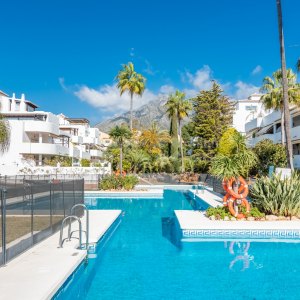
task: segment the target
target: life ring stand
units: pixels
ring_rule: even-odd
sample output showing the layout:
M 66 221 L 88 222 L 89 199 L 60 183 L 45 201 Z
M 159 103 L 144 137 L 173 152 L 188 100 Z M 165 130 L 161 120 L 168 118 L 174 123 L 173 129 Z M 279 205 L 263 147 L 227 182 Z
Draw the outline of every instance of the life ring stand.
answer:
M 238 219 L 242 219 L 246 217 L 246 215 L 245 214 L 236 212 L 234 208 L 234 203 L 237 199 L 235 199 L 231 198 L 228 203 L 228 208 L 231 214 Z M 245 199 L 238 199 L 241 200 L 242 202 L 242 206 L 246 207 L 246 213 L 249 213 L 250 211 L 250 205 L 248 201 L 244 198 Z
M 225 185 L 228 193 L 234 197 L 236 199 L 241 199 L 246 198 L 249 192 L 248 184 L 247 183 L 245 179 L 241 176 L 237 179 L 240 183 L 240 185 L 238 189 L 238 193 L 235 192 L 233 188 L 234 183 L 235 183 L 238 181 L 234 178 L 229 179 Z

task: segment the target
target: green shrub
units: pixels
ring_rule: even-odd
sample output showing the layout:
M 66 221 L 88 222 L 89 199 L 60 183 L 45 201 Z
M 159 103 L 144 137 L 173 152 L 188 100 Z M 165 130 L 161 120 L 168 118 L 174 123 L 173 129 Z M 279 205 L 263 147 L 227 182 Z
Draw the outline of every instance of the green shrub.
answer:
M 104 190 L 121 190 L 123 189 L 128 190 L 132 190 L 139 181 L 137 176 L 132 175 L 120 176 L 112 175 L 108 175 L 110 176 L 105 176 L 99 183 L 99 189 Z
M 89 161 L 91 160 L 85 159 L 81 159 L 81 161 L 80 162 L 82 167 L 90 167 L 91 162 Z
M 228 217 L 229 219 L 234 216 L 229 212 L 229 211 L 228 207 L 220 206 L 216 207 L 211 207 L 206 210 L 206 214 L 208 217 L 213 216 L 214 216 L 216 220 L 224 220 L 225 217 Z M 241 213 L 248 217 L 250 216 L 253 217 L 258 220 L 264 218 L 265 215 L 261 212 L 259 210 L 257 207 L 252 207 L 251 205 L 250 212 L 248 213 L 246 212 L 246 208 L 243 206 L 241 206 Z
M 300 216 L 300 176 L 294 172 L 290 178 L 281 179 L 281 175 L 274 175 L 270 178 L 266 177 L 262 177 L 256 180 L 255 184 L 250 188 L 250 196 L 251 196 L 253 205 L 257 207 L 261 211 L 267 214 L 273 214 L 279 216 Z
M 284 146 L 280 144 L 274 144 L 271 140 L 267 139 L 265 139 L 256 144 L 254 148 L 253 149 L 254 153 L 257 155 L 258 159 L 258 164 L 257 164 L 255 169 L 253 169 L 252 173 L 260 173 L 264 175 L 267 175 L 269 166 L 281 167 L 285 167 L 287 163 L 286 151 Z
M 216 207 L 210 207 L 206 210 L 206 214 L 208 217 L 213 216 L 217 219 L 215 220 L 224 220 L 224 219 L 226 216 L 230 218 L 231 217 L 232 217 L 231 213 L 229 212 L 228 207 L 223 206 L 220 206 Z

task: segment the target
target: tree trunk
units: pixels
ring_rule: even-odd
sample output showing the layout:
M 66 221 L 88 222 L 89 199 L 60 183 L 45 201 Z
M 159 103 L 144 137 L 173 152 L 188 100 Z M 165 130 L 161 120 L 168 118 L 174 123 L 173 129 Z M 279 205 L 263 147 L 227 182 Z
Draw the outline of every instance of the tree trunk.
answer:
M 284 117 L 284 113 L 282 110 L 281 115 L 281 142 L 283 146 L 285 143 L 285 132 Z
M 122 175 L 122 170 L 123 172 L 122 167 L 123 153 L 122 154 L 123 146 L 124 145 L 120 144 L 120 175 Z
M 130 130 L 132 133 L 133 125 L 133 93 L 130 93 Z
M 286 67 L 285 55 L 284 40 L 283 28 L 282 19 L 282 15 L 281 0 L 276 0 L 277 5 L 278 23 L 280 50 L 281 63 L 282 75 L 283 81 L 282 79 L 283 91 L 283 100 L 284 122 L 284 127 L 286 140 L 286 144 L 287 162 L 288 160 L 287 166 L 293 170 L 293 152 L 291 139 L 290 116 L 289 104 L 288 89 L 288 85 Z
M 182 137 L 181 126 L 181 122 L 179 119 L 178 122 L 179 135 L 180 139 L 180 144 L 181 160 L 181 164 L 182 170 L 181 170 L 183 174 L 185 172 L 184 161 L 183 148 Z

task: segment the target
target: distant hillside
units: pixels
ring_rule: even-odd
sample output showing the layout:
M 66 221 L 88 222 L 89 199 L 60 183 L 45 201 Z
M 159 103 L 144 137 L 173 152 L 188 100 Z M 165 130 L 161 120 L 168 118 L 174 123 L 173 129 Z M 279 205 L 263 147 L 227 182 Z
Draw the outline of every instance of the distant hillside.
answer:
M 161 129 L 169 129 L 169 121 L 165 113 L 166 111 L 164 107 L 166 100 L 165 98 L 161 98 L 152 101 L 145 105 L 144 105 L 137 109 L 133 111 L 133 122 L 134 128 L 140 129 L 149 127 L 153 122 L 157 122 L 157 123 Z M 102 131 L 108 133 L 111 128 L 117 125 L 125 124 L 129 124 L 130 112 L 125 113 L 108 119 L 95 125 L 98 128 Z

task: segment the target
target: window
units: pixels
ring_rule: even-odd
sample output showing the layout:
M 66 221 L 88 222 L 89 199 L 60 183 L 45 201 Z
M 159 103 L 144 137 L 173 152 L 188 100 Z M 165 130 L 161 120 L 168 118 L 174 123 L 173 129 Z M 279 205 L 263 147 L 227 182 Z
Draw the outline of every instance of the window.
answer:
M 293 155 L 300 155 L 300 143 L 296 143 L 298 144 L 293 144 Z
M 20 111 L 20 102 L 15 102 L 15 111 Z
M 293 127 L 295 127 L 300 126 L 300 115 L 293 117 Z
M 245 109 L 248 111 L 252 111 L 256 112 L 257 110 L 257 106 L 251 105 L 250 106 L 246 106 Z

